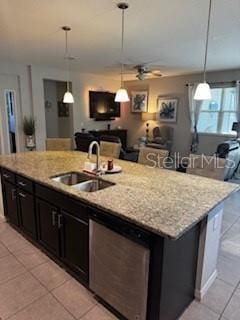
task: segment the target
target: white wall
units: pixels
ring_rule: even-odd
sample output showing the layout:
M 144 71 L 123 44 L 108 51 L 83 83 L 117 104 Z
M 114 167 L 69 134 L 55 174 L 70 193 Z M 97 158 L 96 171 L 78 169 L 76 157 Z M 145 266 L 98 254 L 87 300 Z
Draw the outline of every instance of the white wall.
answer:
M 74 132 L 81 130 L 81 123 L 84 123 L 85 128 L 88 130 L 93 129 L 105 129 L 108 122 L 96 122 L 89 118 L 88 90 L 96 90 L 117 91 L 120 82 L 106 78 L 89 74 L 81 74 L 77 72 L 71 72 L 70 77 L 70 81 L 72 84 L 72 89 L 75 101 L 73 105 L 73 126 Z M 62 81 L 66 81 L 66 71 L 64 70 L 49 68 L 45 68 L 37 66 L 31 66 L 31 79 L 33 102 L 33 113 L 36 120 L 36 145 L 38 150 L 45 150 L 46 128 L 44 104 L 44 96 L 43 79 L 46 79 Z M 121 118 L 110 122 L 113 128 L 122 124 Z
M 44 93 L 45 101 L 50 104 L 51 107 L 47 108 L 46 106 L 45 108 L 46 128 L 47 137 L 50 138 L 55 138 L 59 137 L 58 112 L 57 107 L 57 85 L 56 81 L 44 80 Z
M 185 155 L 189 154 L 191 137 L 190 134 L 190 122 L 188 106 L 188 89 L 186 85 L 188 83 L 198 82 L 202 81 L 202 74 L 194 74 L 192 75 L 186 75 L 171 77 L 165 77 L 157 79 L 150 79 L 143 82 L 137 81 L 127 81 L 125 84 L 130 94 L 132 90 L 147 89 L 149 92 L 149 101 L 148 108 L 149 112 L 156 112 L 157 102 L 157 98 L 160 94 L 162 96 L 179 97 L 179 103 L 177 117 L 177 123 L 172 125 L 174 128 L 174 139 L 173 152 L 180 152 L 180 154 Z M 125 117 L 126 125 L 129 130 L 129 144 L 132 145 L 136 142 L 139 137 L 145 135 L 145 123 L 141 121 L 140 115 L 131 113 L 129 102 L 125 107 L 126 111 Z M 202 134 L 200 137 L 199 153 L 211 154 L 215 152 L 218 144 L 223 141 L 230 138 L 228 136 Z M 240 78 L 240 70 L 228 70 L 230 71 L 209 72 L 207 78 L 209 82 L 217 82 L 239 80 Z M 150 130 L 159 123 L 155 121 L 150 123 Z

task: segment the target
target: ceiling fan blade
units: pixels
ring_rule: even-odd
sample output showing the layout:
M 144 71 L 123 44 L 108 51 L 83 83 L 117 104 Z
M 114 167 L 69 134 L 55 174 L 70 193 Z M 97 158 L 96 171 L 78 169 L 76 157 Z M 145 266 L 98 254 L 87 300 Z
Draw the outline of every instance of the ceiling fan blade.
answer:
M 162 76 L 162 74 L 160 70 L 152 70 L 151 73 L 153 76 L 160 77 Z

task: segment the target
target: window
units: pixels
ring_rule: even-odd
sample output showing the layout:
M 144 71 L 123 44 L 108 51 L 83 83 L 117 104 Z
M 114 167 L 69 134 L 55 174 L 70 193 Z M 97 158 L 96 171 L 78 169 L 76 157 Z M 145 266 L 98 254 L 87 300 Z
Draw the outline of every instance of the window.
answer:
M 211 88 L 212 97 L 212 101 L 203 101 L 201 104 L 198 123 L 198 132 L 203 133 L 215 133 L 230 134 L 234 134 L 234 131 L 232 131 L 232 124 L 237 121 L 237 115 L 238 111 L 237 106 L 237 91 L 236 87 L 225 87 L 219 88 Z

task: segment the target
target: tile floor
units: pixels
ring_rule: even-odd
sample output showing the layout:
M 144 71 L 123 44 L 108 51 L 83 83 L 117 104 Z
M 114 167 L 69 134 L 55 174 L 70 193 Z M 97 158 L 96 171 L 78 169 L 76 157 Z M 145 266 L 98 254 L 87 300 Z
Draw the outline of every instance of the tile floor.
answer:
M 5 223 L 0 219 L 0 320 L 74 320 L 78 319 L 85 320 L 114 320 L 118 319 L 100 305 L 89 292 L 67 273 Z M 219 273 L 217 279 L 204 298 L 201 303 L 194 301 L 182 316 L 180 320 L 240 320 L 240 192 L 232 196 L 225 204 L 222 237 L 218 266 Z

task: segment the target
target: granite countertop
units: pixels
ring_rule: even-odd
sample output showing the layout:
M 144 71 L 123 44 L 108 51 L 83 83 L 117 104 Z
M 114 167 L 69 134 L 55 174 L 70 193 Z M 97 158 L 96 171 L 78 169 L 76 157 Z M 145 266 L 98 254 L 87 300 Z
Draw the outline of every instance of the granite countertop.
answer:
M 112 214 L 120 217 L 146 229 L 156 234 L 174 239 L 178 238 L 208 214 L 210 210 L 219 204 L 233 192 L 239 189 L 238 185 L 164 169 L 153 169 L 146 166 L 126 161 L 115 160 L 115 164 L 120 165 L 123 169 L 121 173 L 117 174 L 103 176 L 103 179 L 116 183 L 115 185 L 108 188 L 91 193 L 80 191 L 61 183 L 52 181 L 49 177 L 63 173 L 74 171 L 82 172 L 84 163 L 87 159 L 86 153 L 70 151 L 71 152 L 51 151 L 43 151 L 41 152 L 28 152 L 4 156 L 0 156 L 0 166 L 7 168 L 54 189 L 61 191 L 75 198 L 91 204 Z M 106 160 L 106 158 L 101 157 L 101 160 Z

